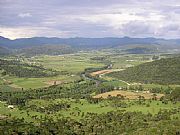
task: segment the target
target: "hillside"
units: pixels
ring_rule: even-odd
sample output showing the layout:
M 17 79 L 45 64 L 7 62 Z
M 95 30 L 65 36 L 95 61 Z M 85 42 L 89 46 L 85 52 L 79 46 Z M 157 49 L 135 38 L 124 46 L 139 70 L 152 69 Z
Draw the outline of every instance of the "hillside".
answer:
M 127 69 L 123 71 L 115 72 L 108 74 L 109 76 L 117 78 L 125 81 L 132 82 L 148 83 L 167 84 L 180 84 L 180 57 L 174 57 L 176 58 L 171 58 L 163 59 L 151 62 L 146 63 L 133 67 L 127 68 Z
M 41 54 L 48 55 L 58 55 L 67 54 L 74 53 L 75 51 L 74 49 L 69 46 L 61 45 L 57 46 L 53 45 L 47 45 L 43 46 L 39 46 L 27 48 L 20 49 L 18 52 L 20 54 L 22 54 L 26 56 L 43 55 Z

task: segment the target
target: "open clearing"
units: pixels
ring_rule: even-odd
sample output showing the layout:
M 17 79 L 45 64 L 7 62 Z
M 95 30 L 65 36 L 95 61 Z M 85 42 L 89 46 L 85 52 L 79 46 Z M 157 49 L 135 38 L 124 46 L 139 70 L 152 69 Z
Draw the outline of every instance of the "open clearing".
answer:
M 114 91 L 108 92 L 96 95 L 97 96 L 93 96 L 93 98 L 103 98 L 105 99 L 109 97 L 110 96 L 115 97 L 119 95 L 121 95 L 125 97 L 125 99 L 138 99 L 139 96 L 142 96 L 146 99 L 152 99 L 153 97 L 153 93 L 149 93 L 144 91 L 145 92 L 134 92 L 128 91 L 118 90 L 120 91 L 116 90 Z M 159 99 L 163 96 L 165 95 L 163 94 L 156 94 L 156 98 Z

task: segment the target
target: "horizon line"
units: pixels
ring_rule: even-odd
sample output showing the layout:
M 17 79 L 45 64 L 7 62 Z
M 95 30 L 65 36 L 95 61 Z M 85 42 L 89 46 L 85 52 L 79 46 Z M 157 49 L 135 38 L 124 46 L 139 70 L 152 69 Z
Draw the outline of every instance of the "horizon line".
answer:
M 49 36 L 50 37 L 46 36 L 40 36 L 26 37 L 12 38 L 7 37 L 3 36 L 0 35 L 0 37 L 2 37 L 6 39 L 12 40 L 13 42 L 13 40 L 24 39 L 40 38 L 55 38 L 64 39 L 68 39 L 75 38 L 73 39 L 77 38 L 81 38 L 96 39 L 111 38 L 120 38 L 118 39 L 122 38 L 126 38 L 139 39 L 155 39 L 170 40 L 175 40 L 180 39 L 180 38 L 169 38 L 155 37 L 133 37 L 129 36 L 115 37 L 116 36 L 112 37 L 107 37 L 109 36 L 105 37 L 77 37 L 79 36 L 75 37 L 77 36 L 71 37 L 63 37 Z

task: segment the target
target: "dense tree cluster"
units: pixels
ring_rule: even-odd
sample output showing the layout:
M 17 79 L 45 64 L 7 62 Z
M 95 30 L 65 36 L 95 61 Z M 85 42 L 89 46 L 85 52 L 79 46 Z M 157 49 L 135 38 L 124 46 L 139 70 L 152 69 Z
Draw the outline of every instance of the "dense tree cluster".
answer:
M 29 64 L 18 62 L 20 61 L 13 60 L 7 61 L 9 60 L 4 60 L 0 59 L 0 70 L 3 70 L 2 75 L 7 75 L 5 74 L 14 75 L 18 77 L 46 77 L 58 75 L 58 72 L 56 71 L 54 71 L 50 69 L 46 69 L 41 66 L 29 65 Z

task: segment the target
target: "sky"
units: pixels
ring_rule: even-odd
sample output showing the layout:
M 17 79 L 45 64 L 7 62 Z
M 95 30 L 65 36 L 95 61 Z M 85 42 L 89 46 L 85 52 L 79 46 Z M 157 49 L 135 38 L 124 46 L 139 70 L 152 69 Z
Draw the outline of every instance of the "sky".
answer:
M 27 37 L 44 37 L 58 37 L 62 38 L 75 37 L 122 37 L 126 36 L 131 37 L 144 37 L 167 38 L 167 39 L 174 38 L 180 38 L 180 0 L 0 0 L 0 36 L 3 36 L 12 39 Z

